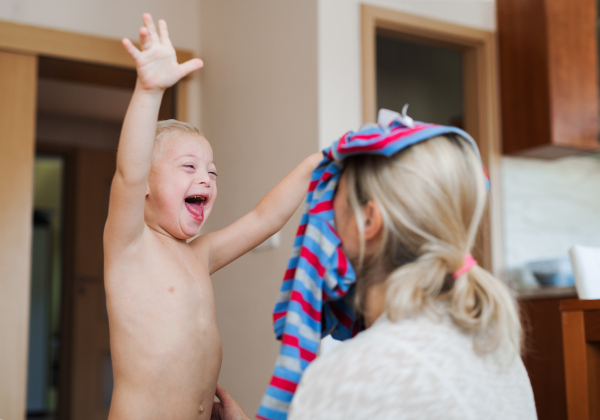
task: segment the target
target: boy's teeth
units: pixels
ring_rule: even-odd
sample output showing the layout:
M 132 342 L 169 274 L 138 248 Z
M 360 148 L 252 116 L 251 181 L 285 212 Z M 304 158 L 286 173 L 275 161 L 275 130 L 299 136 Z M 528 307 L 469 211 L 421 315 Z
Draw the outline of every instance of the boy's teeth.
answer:
M 190 196 L 185 199 L 186 202 L 193 202 L 197 203 L 198 202 L 202 202 L 206 201 L 206 197 L 202 196 Z

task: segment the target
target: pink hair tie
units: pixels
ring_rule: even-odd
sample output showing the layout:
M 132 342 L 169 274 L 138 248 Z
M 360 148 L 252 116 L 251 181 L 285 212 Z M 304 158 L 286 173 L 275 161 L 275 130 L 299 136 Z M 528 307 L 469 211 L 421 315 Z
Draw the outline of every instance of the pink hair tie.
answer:
M 468 254 L 464 259 L 464 265 L 457 271 L 453 274 L 453 278 L 455 279 L 459 277 L 470 270 L 473 267 L 478 264 L 476 260 L 473 258 L 472 254 Z

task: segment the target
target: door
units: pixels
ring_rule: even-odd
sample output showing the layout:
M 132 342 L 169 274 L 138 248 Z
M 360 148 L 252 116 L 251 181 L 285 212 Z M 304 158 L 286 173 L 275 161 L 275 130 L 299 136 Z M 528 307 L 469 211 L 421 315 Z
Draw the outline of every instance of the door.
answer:
M 71 393 L 70 398 L 71 420 L 99 420 L 107 418 L 112 390 L 112 367 L 110 361 L 109 333 L 103 282 L 103 230 L 107 215 L 110 185 L 116 168 L 116 152 L 103 150 L 80 149 L 76 152 L 74 192 L 74 218 L 71 222 L 73 229 L 73 282 L 71 286 L 72 306 Z

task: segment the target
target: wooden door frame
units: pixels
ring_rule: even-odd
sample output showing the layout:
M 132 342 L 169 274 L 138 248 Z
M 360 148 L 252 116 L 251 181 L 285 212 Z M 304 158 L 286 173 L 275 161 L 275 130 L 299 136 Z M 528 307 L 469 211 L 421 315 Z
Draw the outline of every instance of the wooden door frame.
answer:
M 30 288 L 33 193 L 33 162 L 36 112 L 35 103 L 37 79 L 36 75 L 37 57 L 0 51 L 0 126 L 3 132 L 0 141 L 0 195 L 4 198 L 0 204 L 0 304 L 0 368 L 2 378 L 0 382 L 0 419 L 21 419 L 25 412 L 27 380 L 28 337 L 31 294 Z
M 5 51 L 27 55 L 42 56 L 92 64 L 130 69 L 135 70 L 135 64 L 133 60 L 123 47 L 120 40 L 27 25 L 18 24 L 0 20 L 0 51 Z M 176 100 L 177 118 L 182 121 L 188 121 L 188 76 L 179 82 L 177 91 Z M 176 48 L 177 57 L 179 62 L 184 62 L 193 58 L 194 54 L 188 50 Z
M 135 64 L 118 39 L 113 39 L 0 21 L 0 52 L 12 53 L 16 56 L 31 57 L 37 69 L 38 57 L 47 57 L 97 65 L 129 69 L 135 69 Z M 26 410 L 26 389 L 27 367 L 26 363 L 19 363 L 10 357 L 0 358 L 0 372 L 9 372 L 2 379 L 12 388 L 10 395 L 0 395 L 0 418 L 19 418 L 14 415 L 25 417 Z M 34 105 L 31 115 L 22 115 L 20 120 L 32 120 L 33 126 L 20 129 L 21 138 L 12 139 L 12 143 L 20 144 L 19 148 L 8 148 L 2 159 L 33 175 L 34 166 L 33 157 L 22 153 L 23 149 L 35 150 L 35 117 L 36 108 Z M 28 253 L 17 260 L 4 270 L 19 278 L 0 279 L 0 281 L 10 281 L 9 296 L 1 297 L 6 301 L 14 300 L 21 303 L 22 296 L 30 296 L 29 277 L 31 258 Z M 33 210 L 33 185 L 17 189 L 10 187 L 14 181 L 9 177 L 1 177 L 0 182 L 0 191 L 7 193 L 2 199 L 27 203 L 21 214 L 31 214 Z M 11 213 L 9 217 L 0 220 L 0 233 L 7 229 L 13 233 L 16 229 L 23 232 L 24 237 L 29 238 L 31 231 L 30 217 L 24 218 Z M 188 121 L 188 95 L 189 85 L 188 78 L 184 78 L 178 84 L 175 107 L 178 120 Z M 19 327 L 0 331 L 0 341 L 13 344 L 9 352 L 28 348 L 27 337 Z M 10 315 L 15 326 L 28 325 L 29 301 L 27 307 L 18 312 L 3 315 Z M 193 54 L 188 50 L 176 49 L 178 59 L 181 63 L 192 58 Z M 0 252 L 8 252 L 13 243 L 6 243 L 0 246 Z
M 481 232 L 478 243 L 481 247 L 482 265 L 497 276 L 503 277 L 503 265 L 502 198 L 501 193 L 500 160 L 501 155 L 500 142 L 499 107 L 497 57 L 497 40 L 494 32 L 475 29 L 367 5 L 361 5 L 361 14 L 363 122 L 376 122 L 376 38 L 377 34 L 409 41 L 457 50 L 463 52 L 463 88 L 465 128 L 478 143 L 483 161 L 489 174 L 492 187 L 490 191 L 490 204 L 488 214 L 483 218 Z

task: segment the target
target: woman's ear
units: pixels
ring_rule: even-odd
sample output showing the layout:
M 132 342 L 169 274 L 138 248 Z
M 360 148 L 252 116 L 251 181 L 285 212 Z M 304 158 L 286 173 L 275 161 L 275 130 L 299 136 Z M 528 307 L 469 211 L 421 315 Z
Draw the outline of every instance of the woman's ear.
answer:
M 371 199 L 364 208 L 365 223 L 364 230 L 365 240 L 368 241 L 373 239 L 377 237 L 381 231 L 383 223 L 382 216 L 380 209 L 376 202 Z

